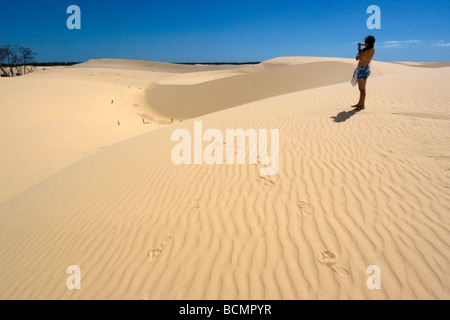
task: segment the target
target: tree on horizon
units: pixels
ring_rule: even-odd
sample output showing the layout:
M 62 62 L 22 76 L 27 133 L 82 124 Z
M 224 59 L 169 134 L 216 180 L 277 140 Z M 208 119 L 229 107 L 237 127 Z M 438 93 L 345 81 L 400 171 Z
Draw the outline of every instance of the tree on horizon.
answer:
M 29 48 L 18 46 L 4 45 L 0 45 L 0 68 L 1 76 L 6 77 L 11 77 L 24 75 L 28 73 L 32 73 L 36 67 L 33 64 L 36 53 L 35 53 Z

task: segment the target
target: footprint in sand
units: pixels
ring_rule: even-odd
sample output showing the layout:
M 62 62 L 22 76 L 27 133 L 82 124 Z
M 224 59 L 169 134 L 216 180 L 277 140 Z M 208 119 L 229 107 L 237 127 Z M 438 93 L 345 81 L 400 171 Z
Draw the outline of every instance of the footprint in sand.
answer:
M 262 160 L 260 156 L 257 156 L 257 163 L 255 163 L 259 165 L 262 164 Z
M 311 205 L 308 203 L 303 201 L 299 201 L 298 200 L 297 205 L 300 209 L 302 215 L 306 217 L 308 217 L 312 216 L 312 212 L 313 212 Z
M 163 249 L 167 247 L 173 240 L 173 236 L 168 236 L 162 241 L 158 247 L 154 248 L 148 252 L 147 257 L 148 255 L 148 262 L 150 262 L 156 259 L 163 251 Z
M 258 182 L 271 187 L 275 185 L 276 183 L 273 181 L 265 177 L 261 176 L 257 178 L 257 180 Z
M 189 204 L 190 209 L 189 213 L 192 214 L 197 212 L 200 207 L 199 203 L 197 199 L 193 199 L 195 200 L 191 200 Z
M 250 165 L 253 165 L 258 166 L 262 164 L 261 158 L 262 157 L 258 156 L 256 162 L 250 162 Z
M 206 172 L 204 172 L 200 174 L 196 177 L 194 179 L 195 182 L 199 182 L 203 180 L 208 174 L 208 172 L 204 171 Z
M 154 248 L 149 252 L 147 256 L 148 256 L 148 261 L 150 262 L 157 258 L 162 252 L 162 248 L 158 247 L 159 248 Z
M 317 259 L 320 263 L 325 265 L 329 267 L 340 276 L 343 278 L 347 278 L 350 276 L 350 272 L 345 268 L 341 268 L 339 269 L 335 266 L 338 262 L 338 256 L 333 252 L 327 250 L 321 252 L 317 255 Z
M 161 247 L 164 248 L 168 246 L 172 241 L 173 240 L 173 236 L 169 236 L 165 238 L 161 243 Z

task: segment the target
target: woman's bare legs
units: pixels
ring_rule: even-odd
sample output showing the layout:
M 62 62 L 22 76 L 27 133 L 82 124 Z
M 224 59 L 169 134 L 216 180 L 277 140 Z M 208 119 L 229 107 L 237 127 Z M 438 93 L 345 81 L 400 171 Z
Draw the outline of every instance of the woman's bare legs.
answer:
M 353 106 L 352 107 L 360 109 L 365 109 L 365 105 L 366 91 L 366 85 L 367 79 L 365 80 L 358 80 L 358 85 L 360 93 L 360 98 L 359 103 Z

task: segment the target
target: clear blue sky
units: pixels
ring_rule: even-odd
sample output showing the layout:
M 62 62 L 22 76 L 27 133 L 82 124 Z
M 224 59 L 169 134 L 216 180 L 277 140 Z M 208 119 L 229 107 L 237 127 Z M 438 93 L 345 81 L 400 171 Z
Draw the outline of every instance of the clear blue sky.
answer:
M 221 0 L 131 0 L 127 1 L 109 0 L 43 0 L 23 1 L 1 0 L 0 44 L 23 45 L 38 53 L 36 59 L 41 62 L 58 61 L 83 61 L 100 58 L 142 59 L 168 62 L 261 61 L 280 56 L 316 56 L 355 57 L 356 42 L 362 42 L 367 35 L 372 34 L 377 38 L 375 59 L 385 61 L 407 60 L 414 61 L 450 61 L 450 0 L 406 1 L 385 0 L 357 1 L 317 0 L 308 1 L 258 0 L 225 1 Z M 66 12 L 68 5 L 77 4 L 81 9 L 81 30 L 69 30 L 65 24 L 69 16 Z M 373 4 L 381 7 L 381 30 L 369 30 L 365 24 L 370 15 L 366 13 L 368 6 Z

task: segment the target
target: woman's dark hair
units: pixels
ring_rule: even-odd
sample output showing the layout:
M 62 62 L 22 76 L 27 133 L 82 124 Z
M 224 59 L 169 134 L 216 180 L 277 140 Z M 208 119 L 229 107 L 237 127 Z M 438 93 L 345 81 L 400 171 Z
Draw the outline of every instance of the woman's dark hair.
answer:
M 366 37 L 365 42 L 367 44 L 369 44 L 362 50 L 365 51 L 369 50 L 373 48 L 374 48 L 375 41 L 376 43 L 375 37 L 370 35 L 371 36 Z

